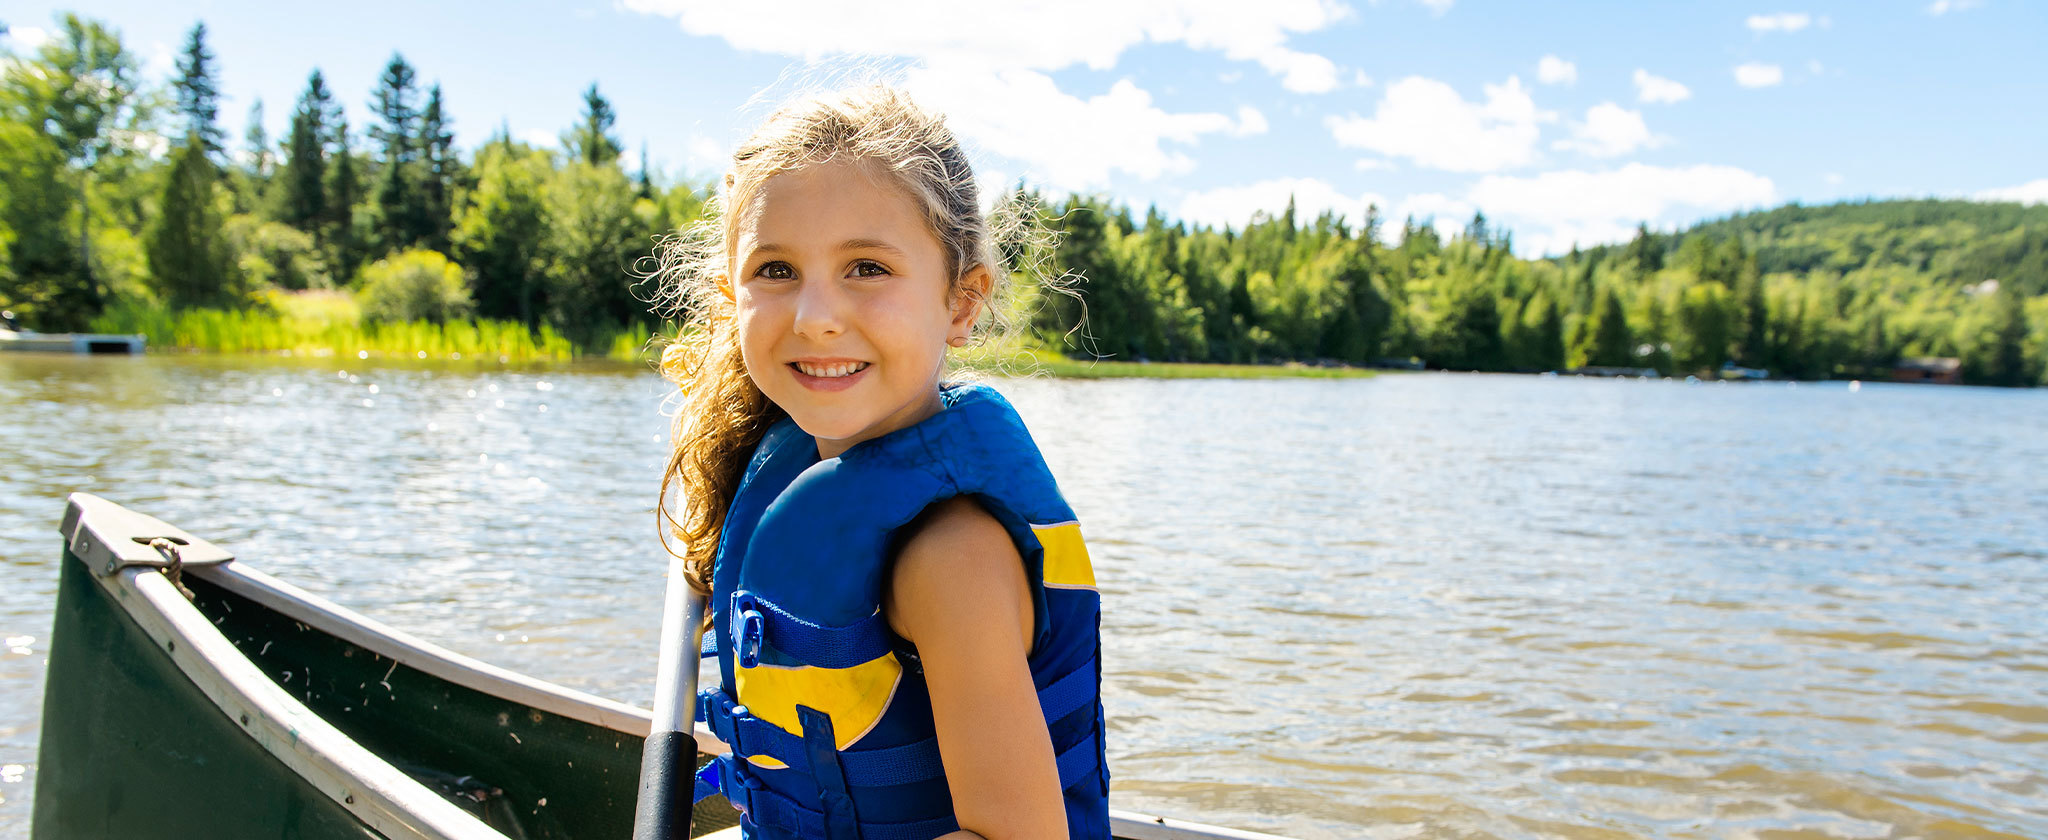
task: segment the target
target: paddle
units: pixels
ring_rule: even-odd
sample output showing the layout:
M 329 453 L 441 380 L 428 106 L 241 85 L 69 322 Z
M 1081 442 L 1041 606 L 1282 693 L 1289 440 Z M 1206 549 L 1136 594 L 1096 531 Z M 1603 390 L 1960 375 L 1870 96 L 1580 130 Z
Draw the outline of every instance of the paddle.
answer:
M 633 840 L 685 840 L 689 837 L 697 753 L 693 732 L 700 644 L 706 600 L 689 586 L 682 557 L 670 559 L 657 673 L 657 691 L 649 734 L 645 740 L 638 793 Z

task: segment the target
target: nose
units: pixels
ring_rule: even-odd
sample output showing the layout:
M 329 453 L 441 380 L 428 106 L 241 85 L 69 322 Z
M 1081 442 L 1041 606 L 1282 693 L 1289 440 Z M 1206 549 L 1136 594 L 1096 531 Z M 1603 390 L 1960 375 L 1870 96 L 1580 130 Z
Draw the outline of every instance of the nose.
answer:
M 836 282 L 802 282 L 797 292 L 796 308 L 793 327 L 797 335 L 814 340 L 838 336 L 844 329 L 844 309 L 847 302 Z

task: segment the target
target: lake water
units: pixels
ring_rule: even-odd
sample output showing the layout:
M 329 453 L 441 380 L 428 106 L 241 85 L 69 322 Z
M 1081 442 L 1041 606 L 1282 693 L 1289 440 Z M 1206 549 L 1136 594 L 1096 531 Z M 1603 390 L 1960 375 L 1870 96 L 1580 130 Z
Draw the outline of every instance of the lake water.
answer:
M 1880 385 L 1688 385 L 1680 382 L 1428 374 L 1341 381 L 1000 381 L 1029 423 L 1084 524 L 1105 596 L 1105 688 L 1114 806 L 1302 837 L 2046 837 L 2048 826 L 2048 392 Z M 636 370 L 389 367 L 210 357 L 88 358 L 0 356 L 0 837 L 26 837 L 64 494 L 84 489 L 183 526 L 273 574 L 439 644 L 565 685 L 649 705 L 665 562 L 651 512 L 666 444 L 662 382 Z

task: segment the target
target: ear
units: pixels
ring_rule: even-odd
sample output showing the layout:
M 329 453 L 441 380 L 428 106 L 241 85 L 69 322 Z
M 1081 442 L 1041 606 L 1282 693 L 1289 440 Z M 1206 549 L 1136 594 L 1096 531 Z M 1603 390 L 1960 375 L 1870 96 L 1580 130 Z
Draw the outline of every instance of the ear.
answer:
M 974 327 L 992 290 L 993 278 L 986 266 L 977 265 L 966 273 L 961 279 L 950 307 L 953 316 L 948 331 L 948 344 L 957 347 L 966 345 L 971 338 Z

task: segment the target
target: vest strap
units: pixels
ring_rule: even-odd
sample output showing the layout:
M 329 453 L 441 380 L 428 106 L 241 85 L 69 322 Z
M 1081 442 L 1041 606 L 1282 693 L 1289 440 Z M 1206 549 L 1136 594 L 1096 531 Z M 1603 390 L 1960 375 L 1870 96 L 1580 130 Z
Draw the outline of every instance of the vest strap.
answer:
M 802 738 L 747 713 L 744 706 L 738 706 L 717 686 L 699 693 L 696 716 L 739 756 L 764 756 L 776 759 L 806 775 L 811 774 L 810 752 Z M 839 751 L 839 763 L 850 786 L 881 787 L 908 784 L 944 777 L 944 769 L 935 737 L 895 747 Z M 1098 660 L 1094 657 L 1037 693 L 1047 723 L 1054 722 L 1093 704 Z M 1057 760 L 1063 789 L 1082 779 L 1098 765 L 1092 728 L 1089 736 L 1060 753 Z
M 1056 764 L 1062 790 L 1070 788 L 1085 778 L 1099 766 L 1099 753 L 1097 739 L 1091 735 L 1056 756 Z
M 1058 721 L 1083 708 L 1091 705 L 1098 696 L 1097 678 L 1099 657 L 1093 657 L 1036 693 L 1048 724 Z
M 744 706 L 735 706 L 720 689 L 712 688 L 700 693 L 698 701 L 698 718 L 739 756 L 764 756 L 778 760 L 805 775 L 810 775 L 812 764 L 804 739 L 745 712 Z M 943 777 L 944 773 L 935 737 L 900 746 L 839 752 L 839 763 L 849 785 L 861 787 L 882 787 L 914 783 Z
M 839 626 L 818 625 L 802 619 L 766 599 L 745 590 L 734 593 L 733 608 L 736 615 L 751 617 L 757 613 L 760 618 L 760 639 L 741 639 L 739 648 L 743 651 L 757 641 L 765 643 L 805 665 L 833 669 L 851 668 L 879 658 L 891 652 L 885 616 L 878 612 L 851 625 Z M 734 626 L 747 633 L 744 621 Z
M 713 759 L 719 770 L 720 786 L 731 803 L 743 813 L 746 821 L 777 836 L 816 838 L 828 836 L 828 818 L 824 813 L 804 807 L 793 800 L 763 786 L 758 780 L 749 778 L 754 771 L 744 766 L 745 759 L 729 754 Z M 903 823 L 857 822 L 861 840 L 927 840 L 958 829 L 956 818 L 946 817 Z

